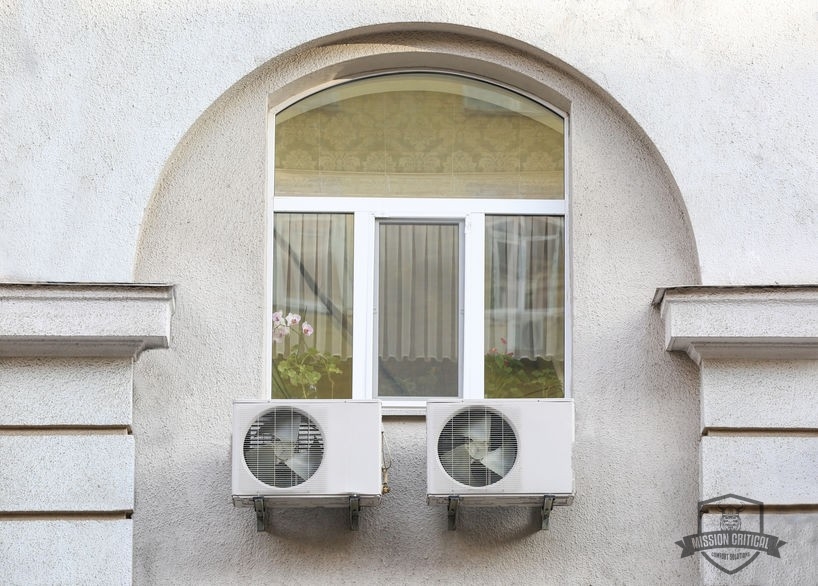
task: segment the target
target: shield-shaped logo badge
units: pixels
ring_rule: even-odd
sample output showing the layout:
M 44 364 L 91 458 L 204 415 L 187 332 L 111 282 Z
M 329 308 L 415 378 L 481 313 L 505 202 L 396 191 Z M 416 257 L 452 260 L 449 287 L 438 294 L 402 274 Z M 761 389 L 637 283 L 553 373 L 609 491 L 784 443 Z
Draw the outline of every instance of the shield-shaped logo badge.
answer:
M 687 557 L 699 551 L 708 562 L 727 574 L 735 574 L 757 559 L 761 552 L 776 557 L 780 557 L 778 549 L 786 543 L 773 536 L 764 533 L 763 502 L 732 494 L 726 494 L 714 498 L 699 502 L 698 533 L 684 537 L 681 541 L 675 542 L 683 549 L 681 557 Z
M 750 499 L 731 494 L 709 499 L 699 503 L 699 534 L 714 532 L 748 532 L 763 534 L 763 503 Z M 702 552 L 703 557 L 718 568 L 728 574 L 734 574 L 753 562 L 760 555 L 760 551 L 744 548 L 735 548 L 731 544 L 726 547 L 714 549 Z

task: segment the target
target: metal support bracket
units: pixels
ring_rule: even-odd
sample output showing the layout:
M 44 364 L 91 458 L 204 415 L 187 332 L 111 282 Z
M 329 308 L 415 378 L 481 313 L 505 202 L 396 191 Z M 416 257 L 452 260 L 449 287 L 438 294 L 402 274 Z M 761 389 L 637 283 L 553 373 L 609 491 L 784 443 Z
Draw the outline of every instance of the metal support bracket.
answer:
M 460 503 L 460 496 L 449 496 L 448 501 L 448 530 L 456 530 L 457 515 Z
M 549 525 L 550 517 L 553 507 L 555 499 L 554 495 L 545 495 L 541 512 L 541 530 L 549 530 Z
M 349 517 L 350 529 L 353 531 L 357 531 L 359 528 L 359 518 L 361 505 L 360 502 L 360 498 L 357 494 L 349 497 Z
M 253 497 L 253 503 L 256 514 L 257 528 L 257 532 L 263 532 L 266 528 L 268 516 L 268 512 L 263 497 Z

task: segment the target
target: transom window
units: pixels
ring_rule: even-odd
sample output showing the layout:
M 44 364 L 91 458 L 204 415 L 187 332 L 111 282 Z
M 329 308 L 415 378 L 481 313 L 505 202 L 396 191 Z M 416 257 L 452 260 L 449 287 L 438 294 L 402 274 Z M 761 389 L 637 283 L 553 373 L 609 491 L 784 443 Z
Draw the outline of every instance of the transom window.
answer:
M 339 84 L 309 96 L 275 114 L 274 133 L 271 299 L 272 395 L 278 398 L 380 398 L 394 406 L 416 406 L 429 397 L 500 398 L 548 398 L 565 396 L 565 286 L 565 118 L 537 101 L 494 84 L 451 74 L 426 72 L 382 75 Z

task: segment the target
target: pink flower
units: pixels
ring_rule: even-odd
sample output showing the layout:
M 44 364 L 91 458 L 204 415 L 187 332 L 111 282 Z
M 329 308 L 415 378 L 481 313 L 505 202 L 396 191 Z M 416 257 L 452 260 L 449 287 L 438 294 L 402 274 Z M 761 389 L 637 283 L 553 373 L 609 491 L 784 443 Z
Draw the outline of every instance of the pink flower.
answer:
M 314 332 L 314 330 L 312 326 L 306 322 L 304 322 L 302 326 L 302 333 L 306 336 L 311 336 Z
M 299 324 L 301 320 L 301 316 L 298 314 L 288 313 L 286 317 L 285 316 L 285 321 L 288 326 L 293 326 Z
M 283 327 L 276 327 L 273 331 L 273 342 L 277 344 L 282 343 L 289 332 L 289 328 Z
M 283 312 L 281 311 L 277 311 L 273 313 L 272 317 L 272 321 L 274 325 L 278 325 L 282 323 L 283 319 Z
M 505 338 L 501 337 L 500 340 L 503 345 L 505 345 L 507 344 L 507 340 Z

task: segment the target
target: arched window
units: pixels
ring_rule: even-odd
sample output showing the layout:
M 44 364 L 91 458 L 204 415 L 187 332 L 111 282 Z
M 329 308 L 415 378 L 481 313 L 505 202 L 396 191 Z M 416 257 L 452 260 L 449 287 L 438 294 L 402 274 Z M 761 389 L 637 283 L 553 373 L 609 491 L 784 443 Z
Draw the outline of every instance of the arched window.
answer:
M 565 172 L 566 116 L 533 99 L 496 84 L 450 73 L 408 72 L 367 77 L 329 87 L 272 114 L 274 123 L 272 286 L 273 396 L 280 398 L 380 398 L 395 406 L 419 405 L 426 397 L 562 397 L 565 393 Z

